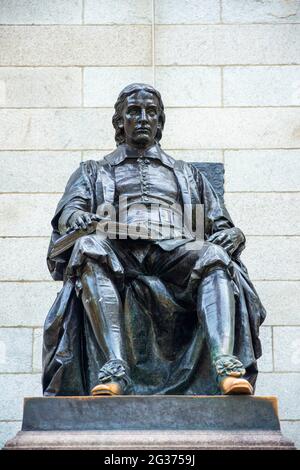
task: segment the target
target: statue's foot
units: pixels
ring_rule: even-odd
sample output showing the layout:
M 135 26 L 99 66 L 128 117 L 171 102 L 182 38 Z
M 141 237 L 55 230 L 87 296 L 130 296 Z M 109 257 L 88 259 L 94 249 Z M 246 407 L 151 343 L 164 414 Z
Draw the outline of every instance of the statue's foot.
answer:
M 110 383 L 102 383 L 97 385 L 91 390 L 91 394 L 94 396 L 111 396 L 124 395 L 123 390 L 120 383 L 112 382 Z
M 222 394 L 227 395 L 239 394 L 248 395 L 253 395 L 253 388 L 247 380 L 242 378 L 246 371 L 242 363 L 235 356 L 229 355 L 221 355 L 216 358 L 214 364 L 216 369 L 217 379 Z
M 128 368 L 126 364 L 121 360 L 110 360 L 101 368 L 98 376 L 99 382 L 91 391 L 92 396 L 116 396 L 121 395 L 128 394 L 131 386 L 131 381 L 127 372 Z
M 227 395 L 252 395 L 253 393 L 253 388 L 249 382 L 247 380 L 230 376 L 227 376 L 220 380 L 220 388 L 222 392 L 222 394 Z

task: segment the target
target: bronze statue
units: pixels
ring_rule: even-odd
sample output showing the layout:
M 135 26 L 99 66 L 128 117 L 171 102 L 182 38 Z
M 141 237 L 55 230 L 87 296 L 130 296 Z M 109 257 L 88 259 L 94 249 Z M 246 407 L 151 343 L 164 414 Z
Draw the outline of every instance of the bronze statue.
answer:
M 131 84 L 121 92 L 115 105 L 113 120 L 117 148 L 100 161 L 86 161 L 72 174 L 52 221 L 53 231 L 48 254 L 48 266 L 54 280 L 63 280 L 64 284 L 45 321 L 43 360 L 43 387 L 45 395 L 198 394 L 253 394 L 257 373 L 256 359 L 262 354 L 258 336 L 259 328 L 265 317 L 265 311 L 239 257 L 245 245 L 245 238 L 241 230 L 235 227 L 224 205 L 205 176 L 191 164 L 173 159 L 162 150 L 159 144 L 165 123 L 164 106 L 159 92 L 148 84 Z M 126 236 L 120 232 L 114 238 L 108 228 L 106 235 L 95 228 L 99 223 L 112 220 L 113 211 L 118 220 L 115 226 L 138 226 L 146 229 L 148 237 Z M 196 206 L 203 207 L 203 241 L 199 244 L 195 235 Z M 191 208 L 182 220 L 182 208 Z

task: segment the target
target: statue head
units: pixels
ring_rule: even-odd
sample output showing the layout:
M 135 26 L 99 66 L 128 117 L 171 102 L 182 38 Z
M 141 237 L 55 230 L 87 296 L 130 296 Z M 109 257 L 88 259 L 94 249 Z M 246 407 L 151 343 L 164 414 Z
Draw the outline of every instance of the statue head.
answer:
M 155 88 L 150 85 L 139 83 L 134 83 L 127 86 L 121 91 L 115 104 L 115 113 L 112 119 L 112 122 L 115 129 L 115 139 L 118 146 L 124 142 L 136 147 L 144 148 L 159 142 L 162 136 L 162 131 L 164 127 L 165 120 L 164 107 L 160 94 Z

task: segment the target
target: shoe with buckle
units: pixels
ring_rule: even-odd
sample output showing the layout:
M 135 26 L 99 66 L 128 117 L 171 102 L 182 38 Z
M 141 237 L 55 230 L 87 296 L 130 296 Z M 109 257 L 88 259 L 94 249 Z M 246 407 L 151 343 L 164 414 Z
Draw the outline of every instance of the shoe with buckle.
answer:
M 127 373 L 127 366 L 123 361 L 119 360 L 110 360 L 101 368 L 98 376 L 99 382 L 91 391 L 92 396 L 117 396 L 121 395 L 128 394 L 130 387 L 131 381 Z
M 222 394 L 227 395 L 253 395 L 253 388 L 249 382 L 246 379 L 233 377 L 231 376 L 226 376 L 220 380 L 219 383 L 220 388 L 222 392 Z
M 242 378 L 246 372 L 244 367 L 242 363 L 234 356 L 226 355 L 221 355 L 216 358 L 214 364 L 216 369 L 217 377 L 217 381 L 220 389 L 223 395 L 252 395 L 254 391 L 252 385 L 246 379 Z

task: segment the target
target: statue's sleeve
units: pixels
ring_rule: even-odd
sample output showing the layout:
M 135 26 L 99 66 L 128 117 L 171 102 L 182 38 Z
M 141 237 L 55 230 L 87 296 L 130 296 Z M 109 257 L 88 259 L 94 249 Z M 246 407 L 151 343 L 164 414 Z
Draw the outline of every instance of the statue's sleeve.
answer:
M 74 197 L 70 203 L 66 204 L 65 208 L 63 209 L 61 214 L 58 220 L 58 231 L 62 234 L 66 232 L 69 227 L 68 221 L 73 214 L 79 210 L 86 212 L 89 212 L 89 204 L 88 200 L 78 196 L 79 197 Z
M 96 166 L 96 162 L 92 161 L 82 162 L 78 169 L 71 175 L 65 189 L 64 193 L 57 206 L 54 217 L 51 222 L 53 229 L 48 250 L 47 260 L 48 268 L 52 276 L 56 280 L 62 280 L 63 278 L 64 269 L 68 261 L 70 254 L 70 250 L 62 254 L 54 260 L 51 259 L 50 254 L 55 243 L 61 237 L 60 228 L 62 231 L 62 225 L 70 216 L 75 210 L 84 210 L 90 212 L 95 212 L 95 192 Z
M 224 203 L 216 193 L 212 186 L 205 176 L 198 170 L 196 170 L 196 181 L 201 201 L 204 206 L 204 220 L 205 228 L 204 226 L 205 237 L 208 238 L 215 233 L 227 229 L 232 228 L 235 226 L 226 208 Z M 233 257 L 238 257 L 244 248 L 245 246 L 245 236 L 243 236 L 244 240 L 233 254 Z
M 68 181 L 63 195 L 57 206 L 55 214 L 51 222 L 53 229 L 61 233 L 65 231 L 67 227 L 67 223 L 72 214 L 76 211 L 79 210 L 90 212 L 92 211 L 93 193 L 93 181 L 89 173 L 88 163 L 82 163 L 78 169 L 72 174 Z

